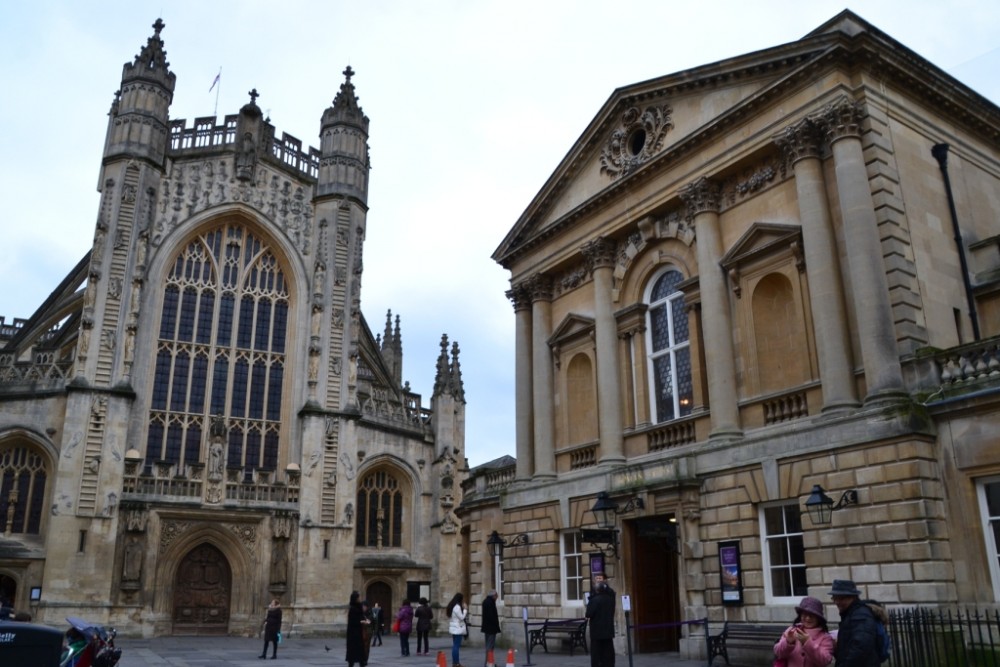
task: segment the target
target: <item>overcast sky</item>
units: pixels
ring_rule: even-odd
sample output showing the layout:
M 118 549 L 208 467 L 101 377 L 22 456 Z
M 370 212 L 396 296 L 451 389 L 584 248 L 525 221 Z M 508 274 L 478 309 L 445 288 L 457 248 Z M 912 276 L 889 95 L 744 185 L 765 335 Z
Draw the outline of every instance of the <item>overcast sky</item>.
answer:
M 148 39 L 157 16 L 167 24 L 162 34 L 171 70 L 178 76 L 170 117 L 191 119 L 216 113 L 216 93 L 208 90 L 221 67 L 218 116 L 237 112 L 254 86 L 275 129 L 318 147 L 319 118 L 337 92 L 349 63 L 363 110 L 370 119 L 371 174 L 362 308 L 374 332 L 382 331 L 387 308 L 401 316 L 405 377 L 428 405 L 441 333 L 460 343 L 467 402 L 467 457 L 473 466 L 514 451 L 513 308 L 504 296 L 509 277 L 489 256 L 615 88 L 799 39 L 847 6 L 841 1 L 676 2 L 523 0 L 485 1 L 265 1 L 177 0 L 116 2 L 0 0 L 0 206 L 0 316 L 28 317 L 91 245 L 98 204 L 96 186 L 109 108 L 125 62 L 131 61 Z M 856 3 L 848 8 L 996 103 L 1000 102 L 1000 1 L 905 0 Z

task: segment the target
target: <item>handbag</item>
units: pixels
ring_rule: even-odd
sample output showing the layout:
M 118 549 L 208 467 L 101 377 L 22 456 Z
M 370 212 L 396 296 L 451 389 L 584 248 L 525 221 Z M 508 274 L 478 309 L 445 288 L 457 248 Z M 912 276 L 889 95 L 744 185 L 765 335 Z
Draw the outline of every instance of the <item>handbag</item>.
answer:
M 775 657 L 773 661 L 772 667 L 788 667 L 787 659 L 779 658 Z
M 282 643 L 282 633 L 279 631 L 277 634 L 277 643 Z
M 393 633 L 397 633 L 399 632 L 400 622 L 398 618 L 393 621 L 391 628 L 391 632 Z

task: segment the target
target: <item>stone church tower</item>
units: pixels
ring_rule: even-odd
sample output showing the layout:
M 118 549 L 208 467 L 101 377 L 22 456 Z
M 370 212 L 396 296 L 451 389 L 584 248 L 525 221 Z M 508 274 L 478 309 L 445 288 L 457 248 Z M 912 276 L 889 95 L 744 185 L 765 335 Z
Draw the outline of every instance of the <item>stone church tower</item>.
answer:
M 342 629 L 348 597 L 354 589 L 391 611 L 405 597 L 445 601 L 460 585 L 461 526 L 453 513 L 464 477 L 464 395 L 458 348 L 443 335 L 430 408 L 402 380 L 403 351 L 400 318 L 388 314 L 384 334 L 374 336 L 360 310 L 369 171 L 368 119 L 359 107 L 350 66 L 331 106 L 321 113 L 319 149 L 305 149 L 289 134 L 279 136 L 256 103 L 256 88 L 238 114 L 196 119 L 192 128 L 168 115 L 175 86 L 157 21 L 145 47 L 125 68 L 111 109 L 99 182 L 101 196 L 92 249 L 29 319 L 0 324 L 0 594 L 41 621 L 59 624 L 70 613 L 115 625 L 128 634 L 254 634 L 268 602 L 277 596 L 285 608 L 285 628 L 306 633 Z

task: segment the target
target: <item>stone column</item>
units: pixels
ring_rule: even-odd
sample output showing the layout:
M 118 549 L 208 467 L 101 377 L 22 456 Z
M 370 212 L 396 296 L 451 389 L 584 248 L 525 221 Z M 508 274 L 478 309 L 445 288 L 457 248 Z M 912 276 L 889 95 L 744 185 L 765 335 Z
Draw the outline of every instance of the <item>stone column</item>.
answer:
M 617 345 L 617 327 L 612 307 L 612 280 L 615 261 L 615 248 L 613 242 L 603 237 L 599 237 L 581 247 L 586 258 L 593 278 L 597 372 L 599 431 L 601 456 L 599 462 L 603 465 L 624 463 L 621 400 L 620 372 Z
M 532 391 L 532 319 L 530 294 L 523 283 L 514 287 L 505 294 L 512 301 L 515 313 L 515 379 L 516 385 L 515 408 L 516 466 L 516 481 L 525 481 L 530 479 L 534 469 Z
M 857 324 L 867 387 L 866 402 L 896 399 L 902 394 L 903 385 L 888 286 L 877 223 L 861 141 L 861 124 L 866 112 L 860 103 L 843 98 L 810 118 L 826 133 L 833 155 L 848 264 L 851 274 L 852 298 Z
M 856 406 L 858 402 L 854 379 L 848 327 L 839 259 L 820 158 L 820 136 L 816 125 L 806 119 L 776 135 L 775 141 L 784 151 L 793 166 L 802 231 L 811 305 L 823 393 L 823 412 Z
M 694 220 L 701 300 L 702 317 L 712 431 L 709 439 L 725 439 L 741 437 L 736 387 L 735 360 L 732 337 L 731 315 L 725 278 L 719 263 L 722 255 L 722 245 L 718 214 L 720 194 L 718 185 L 703 177 L 681 189 L 680 194 Z
M 547 338 L 551 335 L 551 310 L 552 286 L 550 277 L 536 273 L 527 283 L 531 301 L 531 313 L 532 335 L 531 346 L 532 356 L 532 403 L 533 409 L 534 479 L 546 479 L 555 477 L 553 397 L 554 391 L 552 357 Z

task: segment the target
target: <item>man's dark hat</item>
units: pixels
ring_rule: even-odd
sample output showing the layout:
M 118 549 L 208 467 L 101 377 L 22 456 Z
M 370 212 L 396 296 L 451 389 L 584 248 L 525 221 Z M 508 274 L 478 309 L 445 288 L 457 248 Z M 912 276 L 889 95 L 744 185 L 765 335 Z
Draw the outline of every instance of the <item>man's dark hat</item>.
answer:
M 845 580 L 835 579 L 833 582 L 832 589 L 828 594 L 832 596 L 860 596 L 861 592 L 857 588 L 855 584 L 852 580 Z

